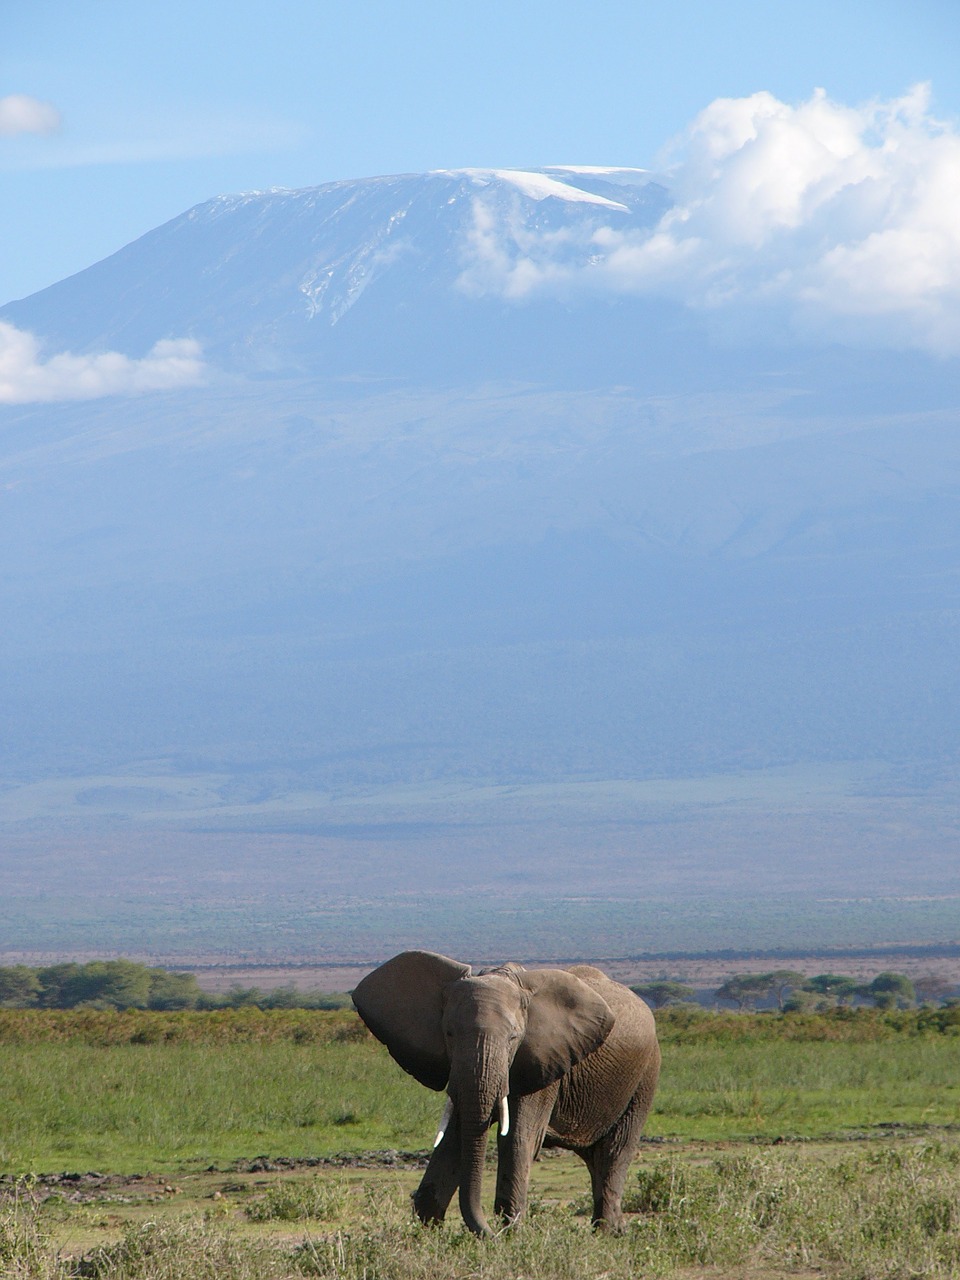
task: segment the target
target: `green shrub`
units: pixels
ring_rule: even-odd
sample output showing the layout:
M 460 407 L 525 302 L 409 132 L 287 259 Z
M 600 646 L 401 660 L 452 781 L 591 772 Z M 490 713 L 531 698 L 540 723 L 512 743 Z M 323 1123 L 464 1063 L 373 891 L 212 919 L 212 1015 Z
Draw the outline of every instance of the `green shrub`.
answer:
M 278 1220 L 282 1221 L 327 1220 L 342 1216 L 347 1203 L 347 1189 L 342 1182 L 335 1183 L 322 1178 L 316 1178 L 306 1183 L 282 1182 L 272 1187 L 263 1195 L 246 1206 L 245 1213 L 251 1220 L 259 1222 Z

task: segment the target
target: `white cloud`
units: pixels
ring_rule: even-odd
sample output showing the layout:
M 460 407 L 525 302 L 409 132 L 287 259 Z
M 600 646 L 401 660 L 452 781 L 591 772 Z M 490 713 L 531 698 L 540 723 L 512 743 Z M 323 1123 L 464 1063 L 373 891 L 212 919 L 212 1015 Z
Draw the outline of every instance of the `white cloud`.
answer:
M 11 136 L 27 133 L 46 134 L 54 132 L 60 127 L 61 121 L 60 112 L 51 104 L 23 94 L 12 94 L 0 98 L 0 136 Z
M 960 135 L 956 127 L 931 116 L 927 86 L 917 86 L 900 99 L 850 107 L 831 101 L 821 89 L 800 105 L 785 104 L 767 92 L 740 99 L 718 99 L 698 115 L 684 134 L 669 176 L 675 204 L 652 231 L 624 230 L 612 223 L 586 230 L 576 255 L 508 227 L 494 228 L 481 212 L 469 248 L 463 288 L 520 299 L 541 291 L 578 288 L 669 296 L 718 317 L 776 318 L 801 335 L 920 348 L 946 354 L 960 353 Z
M 570 284 L 578 262 L 582 260 L 584 238 L 573 229 L 535 230 L 526 225 L 520 207 L 514 203 L 492 207 L 482 195 L 473 201 L 473 225 L 467 234 L 466 251 L 467 267 L 458 280 L 464 291 L 479 296 L 492 293 L 516 300 L 552 288 L 561 290 Z
M 72 137 L 65 136 L 40 149 L 21 150 L 0 158 L 0 168 L 10 171 L 154 163 L 286 150 L 301 144 L 307 135 L 304 126 L 291 120 L 246 114 L 190 110 L 180 105 L 146 116 L 141 112 L 129 119 L 118 118 L 111 122 L 111 136 L 97 137 L 78 128 Z
M 83 355 L 60 353 L 45 360 L 41 358 L 40 342 L 33 334 L 0 321 L 0 403 L 24 403 L 97 398 L 110 395 L 129 395 L 194 385 L 202 380 L 204 367 L 199 344 L 189 339 L 159 341 L 144 358 L 134 359 L 117 352 Z

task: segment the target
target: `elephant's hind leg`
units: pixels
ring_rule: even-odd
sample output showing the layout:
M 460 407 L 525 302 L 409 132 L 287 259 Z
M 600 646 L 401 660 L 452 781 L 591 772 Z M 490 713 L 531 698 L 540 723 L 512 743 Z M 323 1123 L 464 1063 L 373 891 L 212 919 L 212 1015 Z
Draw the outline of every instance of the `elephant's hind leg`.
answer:
M 622 1196 L 630 1166 L 639 1149 L 643 1125 L 650 1108 L 650 1097 L 644 1090 L 635 1095 L 627 1109 L 614 1126 L 589 1148 L 577 1150 L 590 1170 L 593 1205 L 592 1221 L 595 1227 L 615 1233 L 623 1232 L 626 1225 L 622 1209 Z
M 455 1116 L 451 1120 L 443 1139 L 433 1152 L 420 1184 L 412 1195 L 413 1205 L 419 1219 L 426 1224 L 437 1224 L 443 1221 L 448 1206 L 458 1187 L 460 1179 L 460 1146 L 458 1121 Z

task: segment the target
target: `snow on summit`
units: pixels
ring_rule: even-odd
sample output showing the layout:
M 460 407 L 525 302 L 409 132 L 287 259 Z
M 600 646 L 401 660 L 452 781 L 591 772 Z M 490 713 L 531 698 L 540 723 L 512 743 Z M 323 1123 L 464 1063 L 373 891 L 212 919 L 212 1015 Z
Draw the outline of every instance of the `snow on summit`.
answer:
M 465 169 L 433 171 L 438 175 L 463 176 L 470 178 L 479 186 L 486 186 L 497 180 L 514 186 L 525 196 L 536 201 L 552 197 L 571 202 L 594 204 L 626 212 L 628 206 L 568 184 L 543 172 L 505 169 L 463 168 Z M 567 172 L 576 172 L 572 167 Z
M 548 173 L 565 173 L 606 177 L 615 180 L 635 182 L 643 178 L 649 179 L 652 171 L 639 167 L 582 165 L 547 165 L 541 167 L 541 171 Z

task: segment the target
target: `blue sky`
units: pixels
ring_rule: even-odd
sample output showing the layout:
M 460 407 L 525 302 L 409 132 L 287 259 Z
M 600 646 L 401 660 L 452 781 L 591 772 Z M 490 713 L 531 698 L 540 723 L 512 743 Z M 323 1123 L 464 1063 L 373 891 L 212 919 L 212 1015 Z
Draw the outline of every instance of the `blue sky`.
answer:
M 931 83 L 930 113 L 955 124 L 960 116 L 960 7 L 955 0 L 829 0 L 731 0 L 697 3 L 499 2 L 474 5 L 425 0 L 401 3 L 285 0 L 135 0 L 32 0 L 29 5 L 4 4 L 0 97 L 20 95 L 53 108 L 54 115 L 0 119 L 0 169 L 5 197 L 0 204 L 0 302 L 25 295 L 88 265 L 190 206 L 220 192 L 277 186 L 304 186 L 344 177 L 467 165 L 514 166 L 565 163 L 656 165 L 665 144 L 716 98 L 767 92 L 785 103 L 801 103 L 821 85 L 833 101 L 849 105 L 896 98 L 920 80 Z

